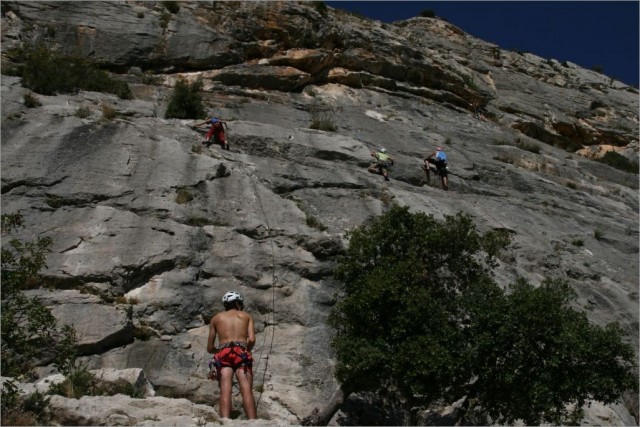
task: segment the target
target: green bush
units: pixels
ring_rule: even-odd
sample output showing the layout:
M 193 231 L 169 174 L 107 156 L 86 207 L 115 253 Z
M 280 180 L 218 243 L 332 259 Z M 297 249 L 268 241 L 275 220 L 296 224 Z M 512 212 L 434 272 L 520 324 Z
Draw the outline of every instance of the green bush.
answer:
M 633 162 L 626 157 L 614 151 L 608 151 L 604 156 L 598 159 L 598 161 L 606 164 L 620 170 L 637 174 L 639 173 L 639 165 L 637 162 Z
M 185 223 L 187 225 L 195 227 L 202 227 L 212 225 L 225 226 L 229 224 L 222 222 L 210 219 L 210 218 L 199 216 L 193 216 L 189 217 Z
M 149 71 L 146 71 L 142 74 L 141 79 L 142 83 L 150 85 L 156 85 L 161 83 L 162 79 L 162 77 L 157 76 L 153 74 L 153 73 Z
M 345 394 L 356 392 L 386 393 L 387 401 L 399 402 L 396 409 L 414 426 L 417 420 L 410 418 L 416 411 L 438 401 L 452 402 L 466 396 L 470 408 L 479 408 L 480 413 L 461 408 L 461 425 L 474 424 L 476 420 L 506 425 L 520 419 L 527 425 L 572 422 L 579 418 L 582 405 L 590 398 L 611 404 L 626 390 L 638 391 L 637 377 L 634 373 L 636 356 L 632 347 L 624 343 L 622 330 L 616 323 L 602 327 L 589 323 L 585 314 L 570 308 L 575 296 L 567 282 L 548 280 L 537 287 L 520 280 L 505 291 L 494 281 L 492 272 L 496 265 L 495 258 L 510 243 L 510 235 L 500 230 L 479 234 L 468 215 L 447 216 L 442 221 L 422 213 L 411 214 L 406 207 L 393 206 L 387 213 L 349 232 L 349 246 L 334 272 L 340 286 L 337 301 L 328 319 L 336 334 L 332 342 L 337 358 L 336 375 Z
M 24 103 L 27 108 L 34 108 L 42 105 L 38 98 L 32 93 L 30 92 L 24 95 Z
M 314 228 L 320 231 L 328 230 L 327 229 L 327 227 L 319 220 L 314 216 L 310 214 L 306 213 L 306 223 L 309 227 Z
M 178 204 L 185 204 L 193 200 L 194 197 L 192 193 L 187 190 L 183 189 L 179 189 L 176 195 L 175 202 Z
M 435 12 L 434 11 L 429 9 L 424 9 L 426 10 L 422 10 L 419 14 L 419 16 L 424 17 L 431 18 L 435 18 L 436 16 Z
M 43 46 L 39 46 L 27 54 L 27 59 L 22 68 L 22 84 L 35 92 L 45 95 L 54 95 L 58 93 L 74 93 L 81 90 L 112 93 L 124 99 L 128 99 L 133 96 L 127 83 L 111 79 L 105 71 L 98 69 L 84 58 L 60 56 Z
M 78 399 L 83 396 L 88 395 L 95 395 L 93 391 L 95 387 L 96 380 L 94 376 L 84 368 L 78 369 L 72 371 L 67 374 L 65 380 L 60 383 L 53 384 L 49 389 L 49 393 L 63 396 L 65 397 Z
M 75 112 L 75 116 L 79 117 L 80 118 L 86 118 L 90 116 L 91 115 L 91 111 L 88 107 L 84 106 L 86 107 L 78 107 Z
M 206 115 L 204 105 L 200 93 L 203 87 L 202 81 L 198 79 L 195 83 L 190 84 L 184 80 L 180 79 L 176 83 L 165 113 L 165 118 L 192 119 L 203 119 Z
M 54 363 L 62 373 L 69 367 L 75 364 L 76 339 L 74 330 L 69 326 L 58 328 L 56 320 L 49 310 L 38 298 L 26 296 L 22 291 L 40 282 L 39 271 L 45 267 L 46 254 L 50 249 L 53 241 L 48 237 L 39 237 L 34 241 L 24 241 L 15 237 L 16 230 L 24 226 L 24 218 L 18 214 L 3 214 L 1 218 L 2 224 L 1 277 L 2 288 L 1 299 L 1 356 L 0 360 L 2 375 L 19 379 L 31 379 L 36 361 L 44 356 L 53 357 Z M 34 420 L 43 423 L 43 413 L 38 408 L 47 404 L 38 395 L 25 398 L 21 397 L 12 381 L 5 381 L 2 390 L 2 425 L 33 425 Z
M 161 28 L 166 29 L 168 26 L 171 19 L 171 14 L 165 12 L 161 15 L 160 22 Z
M 535 154 L 539 154 L 541 153 L 541 149 L 540 145 L 535 143 L 523 141 L 518 140 L 516 144 L 517 147 L 523 150 L 531 152 Z
M 178 13 L 180 8 L 179 3 L 178 1 L 163 1 L 162 3 L 165 8 L 171 13 L 174 14 Z
M 603 240 L 605 236 L 604 235 L 604 231 L 603 231 L 599 228 L 597 228 L 595 229 L 593 234 L 595 239 L 599 241 Z
M 134 385 L 124 379 L 120 379 L 113 382 L 102 381 L 83 367 L 71 372 L 62 382 L 52 385 L 48 394 L 54 394 L 69 398 L 73 398 L 78 399 L 83 396 L 109 396 L 119 394 L 123 394 L 135 398 L 140 398 L 144 397 L 142 392 L 136 389 Z
M 584 246 L 584 240 L 582 239 L 575 239 L 570 243 L 575 246 L 580 247 Z
M 310 108 L 310 113 L 312 121 L 309 128 L 313 129 L 334 132 L 338 129 L 335 123 L 335 116 L 340 111 L 340 107 L 335 107 L 328 105 L 321 101 L 315 100 Z
M 14 383 L 10 381 L 6 381 L 3 385 L 2 391 L 1 408 L 1 425 L 16 426 L 49 425 L 49 419 L 47 407 L 49 403 L 49 397 L 37 391 L 27 396 L 20 395 Z
M 324 1 L 311 1 L 311 3 L 315 10 L 321 14 L 324 15 L 326 14 L 328 10 L 326 4 L 325 5 Z
M 106 120 L 110 121 L 114 119 L 116 117 L 117 113 L 116 109 L 112 106 L 106 103 L 102 103 L 100 108 L 103 114 L 103 118 Z

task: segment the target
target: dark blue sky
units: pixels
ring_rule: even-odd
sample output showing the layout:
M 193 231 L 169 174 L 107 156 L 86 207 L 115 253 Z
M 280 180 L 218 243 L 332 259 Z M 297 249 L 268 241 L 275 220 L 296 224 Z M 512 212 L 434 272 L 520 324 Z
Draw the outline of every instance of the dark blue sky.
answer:
M 328 6 L 352 11 L 386 23 L 418 16 L 422 10 L 430 10 L 473 36 L 496 44 L 502 48 L 530 52 L 542 57 L 573 62 L 585 68 L 601 68 L 606 75 L 638 87 L 639 73 L 639 41 L 640 37 L 639 20 L 639 1 L 630 1 L 325 1 Z

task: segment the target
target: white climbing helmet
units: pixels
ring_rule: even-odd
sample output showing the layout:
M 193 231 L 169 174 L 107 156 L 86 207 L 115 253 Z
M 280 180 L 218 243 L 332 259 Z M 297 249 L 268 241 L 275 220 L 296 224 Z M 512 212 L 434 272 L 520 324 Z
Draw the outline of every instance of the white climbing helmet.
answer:
M 222 299 L 223 304 L 230 303 L 236 301 L 244 302 L 243 301 L 243 299 L 241 295 L 237 292 L 233 291 L 228 291 L 230 292 L 225 293 Z
M 386 153 L 386 149 L 385 148 L 381 148 L 380 147 L 379 152 L 384 153 Z

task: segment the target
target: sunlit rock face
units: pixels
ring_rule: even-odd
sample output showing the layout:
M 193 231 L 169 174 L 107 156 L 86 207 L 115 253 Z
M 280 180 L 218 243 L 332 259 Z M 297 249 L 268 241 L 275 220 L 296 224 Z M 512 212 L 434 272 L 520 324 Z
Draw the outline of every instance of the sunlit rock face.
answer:
M 2 213 L 21 212 L 28 223 L 20 237 L 51 236 L 55 242 L 44 272 L 54 289 L 30 291 L 41 296 L 60 322 L 76 326 L 82 358 L 91 369 L 142 369 L 157 397 L 147 397 L 144 411 L 132 412 L 130 400 L 54 400 L 62 421 L 120 423 L 98 408 L 108 404 L 130 415 L 127 423 L 160 420 L 221 422 L 199 404 L 216 405 L 218 386 L 207 378 L 206 342 L 210 317 L 222 308 L 220 298 L 230 288 L 243 294 L 257 327 L 255 379 L 260 417 L 293 425 L 328 400 L 336 387 L 327 318 L 337 286 L 331 272 L 347 243 L 346 232 L 395 203 L 442 218 L 460 211 L 473 215 L 479 230 L 506 229 L 513 235 L 513 246 L 500 260 L 495 277 L 503 287 L 522 277 L 537 285 L 546 277 L 569 279 L 578 295 L 575 305 L 597 324 L 619 321 L 636 349 L 638 345 L 638 174 L 623 172 L 596 160 L 611 150 L 637 163 L 638 137 L 638 92 L 634 88 L 574 64 L 503 50 L 438 19 L 418 18 L 387 24 L 300 2 L 181 2 L 178 13 L 171 13 L 159 2 L 2 2 L 2 67 L 13 65 L 18 49 L 43 42 L 61 52 L 86 56 L 129 84 L 135 96 L 129 101 L 95 91 L 37 97 L 42 106 L 27 109 L 20 78 L 2 75 Z M 202 145 L 203 134 L 189 127 L 197 122 L 163 117 L 176 80 L 203 80 L 203 98 L 211 114 L 227 119 L 230 151 Z M 427 185 L 421 163 L 437 144 L 446 148 L 450 163 L 449 192 L 434 179 Z M 396 160 L 389 183 L 367 171 L 371 151 L 384 146 Z M 586 414 L 597 424 L 636 423 L 625 408 L 596 407 Z M 103 117 L 103 104 L 116 110 L 114 120 Z M 160 412 L 159 398 L 176 399 Z M 79 108 L 89 109 L 87 117 L 79 117 Z

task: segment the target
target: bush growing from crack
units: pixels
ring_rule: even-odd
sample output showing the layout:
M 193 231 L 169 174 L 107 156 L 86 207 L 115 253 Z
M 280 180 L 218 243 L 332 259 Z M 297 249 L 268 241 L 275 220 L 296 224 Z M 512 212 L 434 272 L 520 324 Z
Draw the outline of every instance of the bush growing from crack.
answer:
M 77 117 L 82 118 L 86 118 L 90 116 L 91 115 L 91 111 L 88 107 L 84 106 L 86 107 L 78 107 L 76 110 L 74 115 Z
M 604 163 L 615 168 L 623 171 L 632 173 L 637 174 L 639 173 L 639 162 L 633 162 L 624 156 L 614 151 L 608 151 L 605 155 L 597 160 L 602 163 Z
M 185 204 L 193 200 L 194 197 L 192 193 L 187 190 L 183 189 L 179 189 L 176 195 L 175 202 L 178 204 Z
M 163 1 L 162 3 L 165 8 L 171 13 L 174 14 L 178 13 L 180 9 L 179 2 L 177 1 Z
M 310 127 L 312 129 L 334 132 L 338 129 L 335 123 L 335 116 L 342 108 L 331 106 L 321 101 L 315 101 L 309 109 L 312 121 Z
M 172 118 L 183 119 L 203 119 L 206 115 L 205 108 L 200 94 L 202 90 L 203 86 L 202 80 L 198 80 L 190 84 L 183 79 L 179 79 L 176 83 L 167 107 L 165 114 L 166 119 Z
M 22 85 L 36 92 L 45 95 L 54 95 L 58 93 L 75 93 L 81 90 L 112 93 L 123 99 L 129 99 L 133 96 L 127 83 L 113 79 L 104 71 L 97 68 L 85 58 L 62 56 L 41 45 L 26 54 L 26 60 L 22 67 Z
M 27 108 L 34 108 L 42 105 L 38 98 L 33 94 L 33 93 L 29 92 L 24 95 L 24 103 Z

